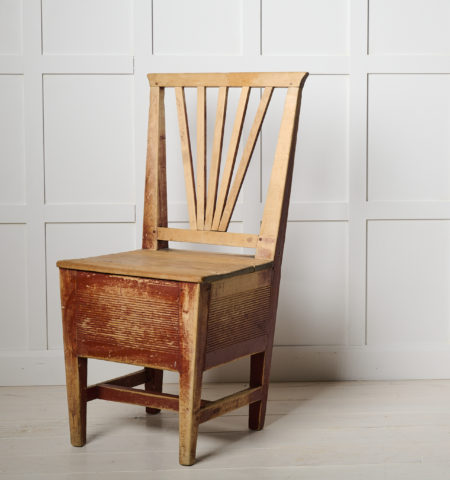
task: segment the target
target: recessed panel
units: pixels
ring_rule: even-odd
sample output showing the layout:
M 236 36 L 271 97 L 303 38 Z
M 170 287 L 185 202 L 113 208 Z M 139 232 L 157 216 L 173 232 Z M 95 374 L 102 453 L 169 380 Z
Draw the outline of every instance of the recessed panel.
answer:
M 348 0 L 262 0 L 262 53 L 266 55 L 345 55 L 348 51 L 348 27 L 349 23 Z
M 130 203 L 134 202 L 133 131 L 133 117 L 132 80 L 129 76 L 87 75 L 47 75 L 44 80 L 45 146 L 45 159 L 46 203 Z
M 88 257 L 136 249 L 135 240 L 135 224 L 110 224 L 106 223 L 100 224 L 85 224 L 48 224 L 46 228 L 47 291 L 48 311 L 48 339 L 49 349 L 62 348 L 62 329 L 59 287 L 59 272 L 56 264 L 57 260 Z
M 347 295 L 347 224 L 343 222 L 288 222 L 282 270 L 275 341 L 279 345 L 341 345 L 346 343 Z
M 291 198 L 293 202 L 334 201 L 346 201 L 348 196 L 347 191 L 348 163 L 348 77 L 337 75 L 311 75 L 306 81 L 302 101 Z M 269 107 L 263 129 L 262 145 L 263 159 L 262 185 L 264 198 L 267 191 L 278 137 L 287 89 L 276 89 Z
M 132 0 L 43 0 L 42 5 L 43 40 L 43 49 L 45 54 L 129 54 L 132 50 Z
M 0 75 L 0 132 L 1 137 L 0 146 L 0 204 L 21 204 L 25 203 L 25 178 L 24 143 L 24 121 L 23 76 L 19 75 Z
M 450 220 L 410 220 L 406 221 L 370 221 L 368 227 L 367 308 L 367 344 L 372 345 L 382 345 L 397 344 L 401 345 L 422 344 L 449 344 L 450 298 Z
M 0 264 L 0 300 L 1 310 L 0 333 L 0 349 L 8 350 L 23 349 L 27 348 L 27 320 L 26 316 L 27 292 L 28 288 L 26 274 L 27 251 L 26 246 L 26 225 L 14 224 L 0 224 Z
M 22 50 L 22 0 L 0 0 L 0 54 L 20 54 Z
M 450 10 L 450 2 L 446 0 L 370 0 L 369 5 L 369 51 L 373 54 L 450 54 L 450 32 L 449 28 Z
M 241 54 L 242 18 L 242 0 L 191 0 L 187 2 L 183 0 L 153 0 L 153 52 L 158 55 L 237 55 Z
M 368 192 L 369 200 L 413 200 L 450 200 L 450 137 L 448 133 L 450 129 L 450 75 L 411 74 L 409 75 L 370 75 L 369 80 L 369 127 L 368 150 Z

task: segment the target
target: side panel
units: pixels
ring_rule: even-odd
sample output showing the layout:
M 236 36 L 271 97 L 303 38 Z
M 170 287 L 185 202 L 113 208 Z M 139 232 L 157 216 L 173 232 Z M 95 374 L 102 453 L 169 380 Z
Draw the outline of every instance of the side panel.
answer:
M 212 283 L 208 320 L 207 340 L 206 353 L 206 369 L 234 359 L 238 357 L 264 350 L 267 340 L 267 333 L 270 329 L 271 315 L 271 292 L 272 268 L 261 271 L 231 278 Z

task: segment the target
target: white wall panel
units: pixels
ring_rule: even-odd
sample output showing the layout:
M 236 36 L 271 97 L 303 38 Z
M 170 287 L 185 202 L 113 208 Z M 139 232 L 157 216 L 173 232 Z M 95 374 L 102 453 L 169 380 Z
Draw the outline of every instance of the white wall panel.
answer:
M 450 54 L 450 32 L 449 28 L 450 2 L 446 0 L 369 0 L 369 49 L 371 54 Z
M 0 75 L 0 130 L 1 134 L 0 149 L 0 204 L 20 204 L 25 202 L 25 175 L 24 152 L 24 114 L 23 91 L 23 75 Z
M 450 200 L 450 135 L 450 75 L 415 74 L 405 75 L 389 75 L 369 75 L 369 100 L 368 183 L 370 200 Z
M 53 383 L 63 381 L 58 275 L 55 260 L 137 248 L 140 243 L 148 116 L 148 72 L 217 71 L 310 71 L 303 96 L 284 262 L 273 365 L 273 380 L 450 377 L 449 237 L 450 207 L 450 88 L 450 35 L 448 27 L 450 4 L 447 0 L 37 0 L 0 0 L 0 247 L 0 282 L 6 282 L 0 298 L 0 382 Z M 257 233 L 273 158 L 285 92 L 274 93 L 261 139 L 258 143 L 229 230 Z M 167 122 L 169 217 L 172 226 L 187 227 L 187 208 L 174 95 L 168 91 L 166 95 L 168 109 Z M 225 157 L 240 92 L 230 89 L 222 162 Z M 208 153 L 210 157 L 218 90 L 208 92 Z M 206 379 L 248 380 L 240 362 L 224 372 L 220 369 Z M 248 133 L 262 91 L 253 89 L 242 137 Z M 189 120 L 196 116 L 196 92 L 186 89 Z M 191 128 L 191 144 L 196 169 L 196 128 Z
M 127 54 L 132 52 L 132 0 L 42 0 L 43 48 L 44 54 Z
M 132 78 L 128 76 L 86 75 L 49 75 L 44 78 L 45 165 L 46 203 L 130 203 L 134 201 L 133 184 L 133 124 L 131 99 L 132 95 Z
M 384 345 L 399 344 L 404 345 L 433 343 L 444 345 L 449 343 L 450 295 L 450 220 L 413 220 L 411 221 L 370 221 L 368 227 L 368 273 L 367 286 L 368 290 L 367 317 L 367 345 Z
M 59 273 L 55 263 L 61 259 L 79 258 L 131 250 L 135 249 L 135 233 L 133 224 L 123 224 L 105 223 L 101 224 L 79 223 L 77 224 L 47 224 L 46 229 L 47 293 L 48 309 L 48 348 L 53 349 L 62 347 L 62 336 L 59 282 Z
M 289 222 L 288 226 L 283 264 L 275 342 L 278 345 L 341 345 L 346 343 L 347 301 L 347 222 Z
M 344 75 L 313 75 L 308 78 L 303 95 L 301 110 L 301 116 L 292 191 L 291 197 L 293 202 L 310 201 L 347 201 L 348 165 L 348 77 Z M 263 131 L 263 194 L 267 192 L 272 163 L 274 156 L 281 117 L 286 93 L 286 89 L 280 89 L 274 93 L 272 102 L 268 109 L 267 118 Z
M 0 0 L 0 54 L 20 54 L 22 50 L 22 0 Z
M 262 0 L 262 54 L 267 55 L 343 55 L 348 53 L 348 31 L 349 23 L 348 0 Z
M 28 343 L 26 309 L 27 290 L 26 265 L 27 260 L 26 251 L 26 225 L 0 224 L 0 303 L 1 307 L 0 318 L 0 349 L 25 349 Z
M 153 52 L 158 55 L 237 55 L 241 54 L 242 34 L 242 0 L 191 0 L 187 2 L 183 0 L 153 0 Z

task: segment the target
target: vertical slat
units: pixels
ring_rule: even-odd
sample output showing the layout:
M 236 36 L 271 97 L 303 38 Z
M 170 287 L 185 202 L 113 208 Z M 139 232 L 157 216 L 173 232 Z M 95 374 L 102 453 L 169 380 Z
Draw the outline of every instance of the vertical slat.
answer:
M 212 230 L 218 230 L 224 206 L 229 189 L 238 148 L 249 98 L 250 87 L 242 87 L 241 93 L 237 110 L 226 161 L 223 173 L 213 219 Z
M 278 244 L 283 245 L 285 226 L 287 219 L 287 212 L 290 192 L 293 163 L 298 125 L 298 119 L 301 97 L 301 88 L 295 87 L 290 87 L 287 92 L 284 109 L 271 177 L 261 225 L 258 244 L 255 257 L 260 258 L 274 259 L 275 255 L 280 255 L 277 248 Z M 281 231 L 284 235 L 279 235 Z
M 169 242 L 157 240 L 157 227 L 167 227 L 167 198 L 166 175 L 166 156 L 165 133 L 164 88 L 160 87 L 151 87 L 150 92 L 150 102 L 148 132 L 145 190 L 143 232 L 143 240 L 142 244 L 143 248 L 155 250 L 163 248 L 167 248 Z
M 207 134 L 206 129 L 206 88 L 202 86 L 197 88 L 197 170 L 196 174 L 197 188 L 196 192 L 197 208 L 197 230 L 204 230 L 206 192 L 206 138 Z
M 192 158 L 189 130 L 187 117 L 184 87 L 175 87 L 177 111 L 178 111 L 178 118 L 181 142 L 182 157 L 184 170 L 185 180 L 189 219 L 191 229 L 196 229 L 197 225 L 196 218 L 196 199 L 194 181 Z
M 208 186 L 206 212 L 204 230 L 211 230 L 216 199 L 220 167 L 220 163 L 222 152 L 224 128 L 225 123 L 228 92 L 228 87 L 221 87 L 219 91 L 215 126 L 212 150 L 211 163 Z
M 240 163 L 226 202 L 220 222 L 218 230 L 221 231 L 226 231 L 228 227 L 236 202 L 252 156 L 256 143 L 273 91 L 273 87 L 266 87 L 260 101 L 250 133 L 246 143 Z

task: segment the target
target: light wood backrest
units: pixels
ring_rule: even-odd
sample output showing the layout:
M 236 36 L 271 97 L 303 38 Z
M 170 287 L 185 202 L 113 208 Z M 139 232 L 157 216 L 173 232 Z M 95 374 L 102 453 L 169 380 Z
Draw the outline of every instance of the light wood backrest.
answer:
M 302 89 L 308 73 L 275 73 L 218 73 L 196 74 L 149 74 L 150 98 L 144 215 L 143 248 L 155 249 L 166 248 L 169 241 L 178 241 L 216 244 L 256 248 L 255 257 L 274 259 L 284 239 L 296 141 Z M 259 235 L 231 233 L 227 231 L 273 92 L 275 88 L 287 88 L 287 92 L 269 188 Z M 175 229 L 167 227 L 167 198 L 164 94 L 166 88 L 173 88 L 175 92 L 190 229 Z M 218 88 L 218 99 L 209 173 L 207 178 L 206 125 L 206 99 L 208 86 Z M 223 138 L 229 88 L 241 87 L 240 96 L 220 181 L 219 176 L 223 146 Z M 197 143 L 196 176 L 194 171 L 184 87 L 195 87 L 197 91 Z M 235 171 L 237 155 L 251 88 L 264 88 L 248 137 L 245 141 L 242 156 Z

